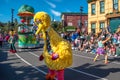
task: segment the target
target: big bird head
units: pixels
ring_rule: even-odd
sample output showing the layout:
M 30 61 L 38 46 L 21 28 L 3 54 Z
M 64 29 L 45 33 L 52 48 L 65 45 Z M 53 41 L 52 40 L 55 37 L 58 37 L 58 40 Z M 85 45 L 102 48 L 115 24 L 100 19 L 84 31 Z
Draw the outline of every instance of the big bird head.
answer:
M 37 12 L 34 16 L 34 21 L 37 26 L 38 26 L 38 30 L 37 30 L 36 34 L 39 34 L 41 30 L 42 31 L 46 31 L 47 28 L 50 27 L 51 20 L 49 15 L 45 12 Z

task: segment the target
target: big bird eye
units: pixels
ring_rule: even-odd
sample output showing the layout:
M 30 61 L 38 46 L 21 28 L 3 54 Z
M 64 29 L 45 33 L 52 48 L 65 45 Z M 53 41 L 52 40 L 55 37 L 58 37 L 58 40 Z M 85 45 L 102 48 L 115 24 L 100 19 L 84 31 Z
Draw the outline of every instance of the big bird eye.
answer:
M 38 19 L 36 19 L 35 22 L 36 25 L 42 24 L 42 21 Z

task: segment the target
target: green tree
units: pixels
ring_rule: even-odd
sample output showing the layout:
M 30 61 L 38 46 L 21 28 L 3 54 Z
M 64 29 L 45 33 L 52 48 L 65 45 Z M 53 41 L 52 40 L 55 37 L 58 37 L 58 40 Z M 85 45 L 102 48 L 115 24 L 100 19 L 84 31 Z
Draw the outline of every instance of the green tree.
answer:
M 52 21 L 52 24 L 51 25 L 54 29 L 55 30 L 58 32 L 61 32 L 62 30 L 62 23 L 59 21 Z
M 9 31 L 11 24 L 9 20 L 5 25 L 4 27 L 4 31 Z
M 4 26 L 2 22 L 0 22 L 0 32 L 2 32 Z
M 14 28 L 16 32 L 18 29 L 18 24 L 19 26 L 17 19 L 15 17 L 14 22 Z
M 16 18 L 15 17 L 14 22 L 15 26 L 19 25 L 18 24 L 18 22 Z

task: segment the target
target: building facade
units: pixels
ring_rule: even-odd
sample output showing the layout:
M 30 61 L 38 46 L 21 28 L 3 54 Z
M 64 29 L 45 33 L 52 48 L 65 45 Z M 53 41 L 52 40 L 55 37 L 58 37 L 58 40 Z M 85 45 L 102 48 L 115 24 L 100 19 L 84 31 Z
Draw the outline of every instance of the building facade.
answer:
M 100 30 L 100 29 L 104 28 L 108 26 L 110 26 L 110 27 L 112 31 L 112 32 L 116 30 L 116 29 L 120 24 L 120 0 L 87 0 L 88 2 L 88 33 L 94 32 L 95 33 L 99 32 Z
M 73 27 L 78 28 L 85 29 L 86 30 L 88 26 L 88 14 L 86 13 L 81 13 L 83 14 L 77 13 L 62 13 L 61 17 L 62 19 L 62 24 L 64 27 L 75 26 Z

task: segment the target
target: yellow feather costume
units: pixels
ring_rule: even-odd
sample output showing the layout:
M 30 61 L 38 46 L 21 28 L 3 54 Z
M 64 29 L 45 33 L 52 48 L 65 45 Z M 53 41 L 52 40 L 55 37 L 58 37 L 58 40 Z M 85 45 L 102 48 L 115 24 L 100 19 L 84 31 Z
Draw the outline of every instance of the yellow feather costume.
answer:
M 44 50 L 43 55 L 45 62 L 49 69 L 56 70 L 61 70 L 68 67 L 72 65 L 72 53 L 71 44 L 67 41 L 63 39 L 59 36 L 57 32 L 54 31 L 52 27 L 50 27 L 51 21 L 50 17 L 47 13 L 43 12 L 39 12 L 35 14 L 34 17 L 34 21 L 37 25 L 38 26 L 38 30 L 37 30 L 36 34 L 39 34 L 41 30 L 43 34 L 44 44 Z M 53 51 L 54 52 L 58 54 L 59 56 L 56 60 L 52 60 L 52 58 L 50 54 L 48 52 L 47 47 L 46 36 L 46 32 L 45 34 L 46 30 L 50 39 L 50 44 L 51 48 Z

